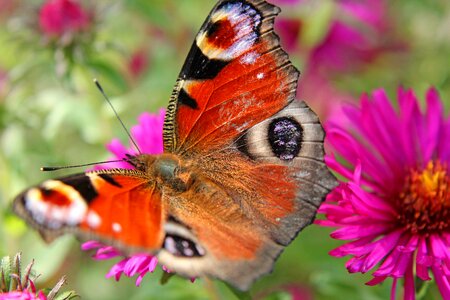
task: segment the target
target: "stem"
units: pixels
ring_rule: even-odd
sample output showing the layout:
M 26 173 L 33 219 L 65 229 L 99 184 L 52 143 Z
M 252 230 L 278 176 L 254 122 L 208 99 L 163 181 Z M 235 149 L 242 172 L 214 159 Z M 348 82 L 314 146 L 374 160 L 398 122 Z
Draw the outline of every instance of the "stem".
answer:
M 427 293 L 431 283 L 429 282 L 431 281 L 424 281 L 421 285 L 421 286 L 417 293 L 416 294 L 416 300 L 425 299 L 426 299 Z

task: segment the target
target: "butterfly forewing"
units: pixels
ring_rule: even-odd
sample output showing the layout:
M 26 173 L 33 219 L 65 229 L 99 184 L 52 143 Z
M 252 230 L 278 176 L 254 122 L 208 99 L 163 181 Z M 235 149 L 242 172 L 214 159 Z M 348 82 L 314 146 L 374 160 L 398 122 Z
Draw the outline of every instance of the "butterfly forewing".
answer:
M 203 152 L 230 144 L 242 132 L 279 111 L 295 98 L 297 84 L 298 72 L 291 64 L 286 53 L 280 48 L 278 38 L 273 31 L 273 19 L 280 10 L 264 1 L 219 1 L 198 33 L 182 70 L 169 105 L 164 126 L 168 129 L 164 133 L 164 150 L 189 156 L 195 152 Z
M 124 170 L 114 169 L 78 174 L 53 180 L 44 181 L 41 185 L 27 190 L 17 197 L 14 203 L 14 211 L 28 221 L 30 225 L 38 229 L 42 236 L 49 241 L 66 232 L 74 233 L 83 240 L 96 239 L 114 245 L 127 252 L 138 249 L 143 249 L 156 251 L 161 247 L 163 239 L 162 224 L 163 220 L 160 193 L 155 187 L 155 183 L 144 174 L 131 170 Z

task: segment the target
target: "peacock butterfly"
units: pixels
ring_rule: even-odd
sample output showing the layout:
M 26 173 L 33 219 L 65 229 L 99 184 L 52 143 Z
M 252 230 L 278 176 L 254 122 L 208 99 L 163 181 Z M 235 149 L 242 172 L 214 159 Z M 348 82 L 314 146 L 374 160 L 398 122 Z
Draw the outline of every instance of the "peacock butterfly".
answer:
M 14 211 L 40 232 L 47 242 L 64 233 L 72 233 L 82 240 L 95 239 L 120 249 L 125 255 L 144 251 L 157 256 L 160 262 L 176 273 L 189 277 L 211 276 L 225 281 L 242 290 L 248 289 L 254 280 L 270 271 L 281 252 L 296 236 L 298 232 L 313 221 L 317 209 L 327 194 L 337 183 L 323 161 L 324 151 L 323 146 L 324 132 L 317 117 L 304 102 L 295 99 L 299 73 L 280 46 L 278 38 L 273 29 L 274 18 L 280 12 L 279 8 L 262 0 L 220 0 L 212 10 L 195 39 L 174 88 L 166 113 L 163 132 L 164 153 L 160 155 L 139 154 L 124 158 L 134 169 L 112 169 L 87 172 L 44 182 L 21 193 L 14 201 Z

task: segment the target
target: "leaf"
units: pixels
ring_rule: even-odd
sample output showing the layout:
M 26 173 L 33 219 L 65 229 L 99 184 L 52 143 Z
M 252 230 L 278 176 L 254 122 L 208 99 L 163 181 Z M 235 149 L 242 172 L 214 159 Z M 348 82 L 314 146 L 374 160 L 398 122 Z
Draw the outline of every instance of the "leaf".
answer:
M 127 84 L 124 78 L 121 73 L 117 70 L 109 63 L 103 61 L 97 60 L 93 60 L 86 63 L 92 70 L 95 76 L 99 77 L 103 83 L 104 82 L 108 83 L 107 91 L 114 88 L 116 92 L 122 92 L 127 90 Z
M 4 292 L 8 291 L 11 279 L 10 274 L 11 276 L 11 260 L 9 256 L 6 256 L 1 259 L 1 265 L 0 267 L 1 271 L 1 275 L 0 290 Z
M 80 296 L 73 291 L 68 291 L 61 293 L 62 294 L 56 296 L 54 299 L 55 300 L 69 300 L 77 298 L 80 298 Z

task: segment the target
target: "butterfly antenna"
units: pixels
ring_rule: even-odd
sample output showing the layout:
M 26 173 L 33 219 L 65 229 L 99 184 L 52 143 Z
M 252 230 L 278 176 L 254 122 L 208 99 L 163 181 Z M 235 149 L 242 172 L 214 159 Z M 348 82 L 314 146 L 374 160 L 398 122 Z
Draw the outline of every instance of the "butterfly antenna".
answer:
M 49 166 L 43 167 L 41 167 L 40 170 L 45 172 L 61 170 L 62 169 L 67 169 L 74 168 L 85 167 L 100 164 L 114 163 L 121 162 L 126 162 L 129 160 L 125 159 L 120 159 L 122 160 L 103 161 L 92 163 L 81 164 L 77 165 L 63 166 L 47 167 Z
M 140 149 L 128 130 L 127 128 L 120 117 L 106 94 L 97 79 L 94 79 L 94 82 L 100 92 L 113 111 L 116 117 L 125 131 L 132 143 L 139 153 L 142 154 L 141 150 Z

